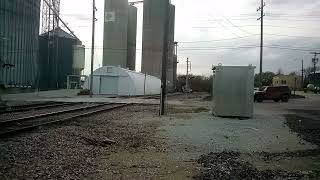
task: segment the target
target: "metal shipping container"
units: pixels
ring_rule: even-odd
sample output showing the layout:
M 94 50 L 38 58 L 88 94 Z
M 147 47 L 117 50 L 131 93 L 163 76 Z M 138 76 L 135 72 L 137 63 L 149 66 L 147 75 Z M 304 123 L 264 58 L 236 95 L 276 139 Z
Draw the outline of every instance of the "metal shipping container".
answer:
M 247 66 L 222 66 L 220 65 L 213 68 L 214 73 L 213 78 L 213 91 L 212 95 L 213 107 L 212 113 L 217 116 L 230 117 L 248 117 L 248 118 L 253 116 L 254 102 L 254 71 L 255 67 L 251 65 Z
M 38 66 L 38 39 L 39 33 L 40 11 L 40 0 L 0 0 L 0 64 L 8 64 L 13 65 L 13 67 L 3 68 L 1 66 L 0 79 L 0 83 L 4 84 L 8 88 L 28 89 L 35 88 L 37 84 Z

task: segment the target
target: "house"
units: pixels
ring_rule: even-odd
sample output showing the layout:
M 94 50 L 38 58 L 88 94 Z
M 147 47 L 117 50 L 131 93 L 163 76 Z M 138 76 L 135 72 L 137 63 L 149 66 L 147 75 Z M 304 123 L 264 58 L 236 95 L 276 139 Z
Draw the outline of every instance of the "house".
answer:
M 320 87 L 320 71 L 318 71 L 314 74 L 310 74 L 308 77 L 309 83 L 314 85 Z
M 273 86 L 281 86 L 286 85 L 292 90 L 298 90 L 303 88 L 302 79 L 302 77 L 301 76 L 293 75 L 278 75 L 273 78 Z

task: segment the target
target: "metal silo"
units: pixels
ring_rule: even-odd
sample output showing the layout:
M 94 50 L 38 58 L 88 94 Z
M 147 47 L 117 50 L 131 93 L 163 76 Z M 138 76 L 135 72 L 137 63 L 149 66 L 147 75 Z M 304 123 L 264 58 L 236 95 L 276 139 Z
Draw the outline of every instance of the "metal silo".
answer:
M 0 71 L 1 69 L 0 84 L 1 84 L 10 89 L 30 89 L 35 88 L 37 84 L 38 66 L 38 41 L 40 17 L 40 0 L 0 0 L 0 56 L 1 64 Z M 2 68 L 4 64 L 9 65 L 4 68 Z

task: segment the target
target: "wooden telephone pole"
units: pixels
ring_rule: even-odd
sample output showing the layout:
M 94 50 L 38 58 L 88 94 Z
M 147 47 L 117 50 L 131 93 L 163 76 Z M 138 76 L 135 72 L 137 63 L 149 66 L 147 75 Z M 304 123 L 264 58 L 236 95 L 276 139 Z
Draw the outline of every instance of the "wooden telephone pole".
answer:
M 261 84 L 262 87 L 262 80 L 263 64 L 263 32 L 264 28 L 263 30 L 264 16 L 265 16 L 264 12 L 264 8 L 266 5 L 264 1 L 265 0 L 261 0 L 261 6 L 256 10 L 258 11 L 262 12 L 261 13 L 260 17 L 256 20 L 260 20 L 261 22 L 261 33 L 260 50 L 260 76 L 259 80 Z

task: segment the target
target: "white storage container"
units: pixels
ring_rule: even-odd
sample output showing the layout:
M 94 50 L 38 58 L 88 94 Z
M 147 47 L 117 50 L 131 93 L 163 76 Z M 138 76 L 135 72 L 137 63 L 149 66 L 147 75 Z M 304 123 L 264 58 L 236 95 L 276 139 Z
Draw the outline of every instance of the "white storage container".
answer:
M 247 66 L 224 66 L 220 65 L 213 68 L 214 73 L 213 78 L 213 94 L 212 92 L 213 100 L 213 111 L 212 111 L 215 116 L 232 117 L 248 117 L 248 118 L 253 116 L 254 102 L 254 71 L 255 67 L 251 65 Z

